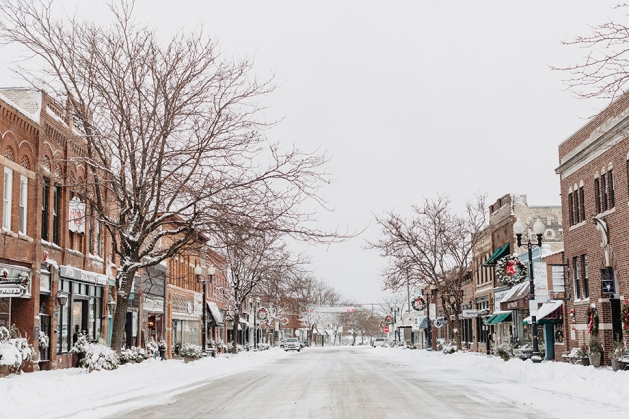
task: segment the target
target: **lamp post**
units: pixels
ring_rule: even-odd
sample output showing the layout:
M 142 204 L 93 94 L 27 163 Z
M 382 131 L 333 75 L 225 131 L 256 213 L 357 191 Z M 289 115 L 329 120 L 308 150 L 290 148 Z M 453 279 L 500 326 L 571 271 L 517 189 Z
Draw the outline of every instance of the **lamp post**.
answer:
M 203 353 L 205 353 L 207 349 L 207 311 L 206 288 L 206 284 L 207 280 L 201 278 L 204 269 L 200 266 L 196 266 L 194 270 L 196 277 L 198 282 L 202 283 L 202 343 Z M 207 270 L 208 275 L 210 284 L 212 283 L 212 280 L 215 273 L 215 269 L 214 266 L 210 265 Z
M 257 331 L 257 319 L 259 306 L 260 302 L 260 298 L 256 297 L 255 301 L 255 305 L 254 306 L 253 304 L 254 300 L 250 297 L 249 300 L 250 305 L 253 305 L 253 316 L 254 327 L 253 330 L 254 338 L 253 336 L 254 351 L 257 351 L 257 342 L 258 338 Z
M 538 341 L 537 318 L 537 303 L 535 299 L 535 291 L 532 256 L 532 244 L 529 236 L 526 245 L 528 253 L 528 273 L 530 286 L 529 307 L 531 315 L 533 350 L 532 360 L 534 363 L 538 363 L 542 361 L 539 352 Z M 522 246 L 522 234 L 526 231 L 526 226 L 518 216 L 517 222 L 512 226 L 517 239 L 517 245 L 518 247 Z M 542 234 L 544 233 L 545 227 L 538 217 L 533 226 L 533 231 L 537 238 L 537 245 L 540 249 L 542 245 Z
M 430 317 L 430 305 L 437 292 L 437 288 L 433 286 L 430 287 L 430 292 L 427 297 L 427 314 L 426 318 L 427 320 L 427 350 L 432 350 L 432 323 Z
M 396 304 L 390 304 L 390 310 L 393 316 L 393 322 L 394 338 L 394 342 L 397 347 L 398 340 L 397 323 L 397 314 L 399 310 L 399 306 L 396 302 Z

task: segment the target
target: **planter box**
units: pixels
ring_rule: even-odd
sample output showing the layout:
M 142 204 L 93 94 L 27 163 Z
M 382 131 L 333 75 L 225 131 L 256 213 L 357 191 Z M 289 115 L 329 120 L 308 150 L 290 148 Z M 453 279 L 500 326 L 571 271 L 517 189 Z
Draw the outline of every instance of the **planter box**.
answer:
M 590 364 L 596 368 L 600 367 L 601 363 L 601 355 L 599 354 L 590 354 L 588 358 L 589 358 L 589 360 Z

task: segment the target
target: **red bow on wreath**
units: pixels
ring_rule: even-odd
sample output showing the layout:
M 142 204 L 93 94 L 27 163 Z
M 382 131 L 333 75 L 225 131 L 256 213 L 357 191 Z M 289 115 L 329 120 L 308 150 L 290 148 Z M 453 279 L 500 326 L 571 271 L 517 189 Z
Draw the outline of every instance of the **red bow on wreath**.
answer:
M 515 261 L 509 261 L 506 265 L 505 269 L 505 273 L 512 276 L 516 274 L 516 270 L 517 262 Z

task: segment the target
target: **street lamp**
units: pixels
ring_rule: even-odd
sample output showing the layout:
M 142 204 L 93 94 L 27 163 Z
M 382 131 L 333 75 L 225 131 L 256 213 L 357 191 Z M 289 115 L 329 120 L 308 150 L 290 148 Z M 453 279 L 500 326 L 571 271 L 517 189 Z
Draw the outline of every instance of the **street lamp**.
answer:
M 203 352 L 205 353 L 207 349 L 206 345 L 207 343 L 207 312 L 206 289 L 206 284 L 207 280 L 201 278 L 204 269 L 200 266 L 196 266 L 194 270 L 197 280 L 197 282 L 202 283 L 202 344 Z M 212 280 L 215 273 L 215 269 L 214 266 L 210 265 L 207 270 L 208 275 L 210 284 L 212 283 Z
M 430 293 L 427 297 L 427 317 L 426 315 L 427 323 L 427 350 L 432 350 L 432 323 L 430 317 L 430 305 L 432 301 L 436 295 L 438 290 L 437 287 L 431 286 L 430 289 Z
M 398 341 L 397 320 L 397 314 L 399 310 L 399 304 L 395 303 L 397 304 L 390 304 L 390 309 L 393 315 L 393 320 L 394 338 L 394 342 L 397 346 Z
M 533 269 L 532 244 L 529 236 L 527 240 L 528 262 L 528 271 L 530 287 L 529 306 L 531 314 L 533 349 L 532 362 L 537 363 L 542 361 L 539 352 L 538 341 L 537 318 L 537 303 L 535 299 L 535 290 Z M 545 226 L 538 217 L 533 226 L 533 231 L 537 238 L 537 245 L 541 250 L 542 242 L 542 235 L 545 230 Z M 517 242 L 518 247 L 522 246 L 521 238 L 526 229 L 526 226 L 518 216 L 516 223 L 513 226 L 514 233 L 516 234 Z
M 257 342 L 258 338 L 257 329 L 257 318 L 260 301 L 260 297 L 256 297 L 255 302 L 256 303 L 253 307 L 253 313 L 254 329 L 253 327 L 254 337 L 253 341 L 254 345 L 254 351 L 257 351 Z M 254 300 L 251 298 L 249 298 L 249 304 L 252 305 Z

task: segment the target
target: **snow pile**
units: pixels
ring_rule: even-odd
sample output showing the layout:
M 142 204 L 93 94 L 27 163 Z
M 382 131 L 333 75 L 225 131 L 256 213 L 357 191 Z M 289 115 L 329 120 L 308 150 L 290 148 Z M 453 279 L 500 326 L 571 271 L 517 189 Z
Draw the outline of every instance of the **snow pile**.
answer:
M 0 393 L 2 397 L 0 418 L 86 418 L 101 418 L 129 410 L 157 403 L 167 403 L 180 392 L 192 390 L 195 385 L 201 385 L 218 377 L 253 368 L 257 365 L 292 355 L 278 349 L 261 352 L 244 352 L 236 356 L 226 355 L 215 358 L 209 357 L 185 364 L 183 360 L 162 361 L 149 359 L 141 363 L 131 363 L 123 365 L 112 371 L 95 371 L 88 373 L 83 369 L 77 368 L 13 375 L 0 379 Z

